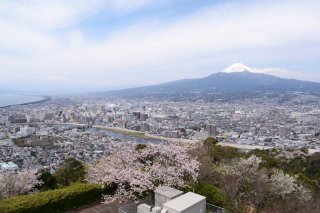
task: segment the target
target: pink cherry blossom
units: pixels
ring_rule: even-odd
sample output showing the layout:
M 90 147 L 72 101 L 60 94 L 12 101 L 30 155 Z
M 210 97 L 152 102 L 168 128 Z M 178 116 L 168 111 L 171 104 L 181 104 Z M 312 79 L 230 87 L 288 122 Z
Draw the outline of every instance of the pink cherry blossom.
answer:
M 36 186 L 42 183 L 38 179 L 38 175 L 36 170 L 23 170 L 18 172 L 14 171 L 3 171 L 0 175 L 0 197 L 6 198 L 9 197 L 24 194 L 26 194 L 33 191 L 35 186 Z
M 132 147 L 123 148 L 108 156 L 104 157 L 95 165 L 91 165 L 88 171 L 87 177 L 87 181 L 100 184 L 102 185 L 106 183 L 116 183 L 118 187 L 117 191 L 115 195 L 106 199 L 107 202 L 116 200 L 121 201 L 132 198 L 147 191 L 156 189 L 158 186 L 163 185 L 178 187 L 182 187 L 186 185 L 187 181 L 191 180 L 196 181 L 198 176 L 199 162 L 191 157 L 189 154 L 190 147 L 186 146 L 172 145 L 149 145 L 145 148 L 137 151 L 134 146 Z

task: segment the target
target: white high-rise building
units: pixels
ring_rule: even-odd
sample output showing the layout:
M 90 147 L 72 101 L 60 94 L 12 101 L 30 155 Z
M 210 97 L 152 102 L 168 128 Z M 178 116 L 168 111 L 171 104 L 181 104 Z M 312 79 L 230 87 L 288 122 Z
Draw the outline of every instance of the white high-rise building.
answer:
M 24 137 L 30 136 L 36 132 L 34 131 L 36 131 L 34 127 L 30 127 L 26 126 L 26 127 L 21 128 L 19 134 L 23 136 Z

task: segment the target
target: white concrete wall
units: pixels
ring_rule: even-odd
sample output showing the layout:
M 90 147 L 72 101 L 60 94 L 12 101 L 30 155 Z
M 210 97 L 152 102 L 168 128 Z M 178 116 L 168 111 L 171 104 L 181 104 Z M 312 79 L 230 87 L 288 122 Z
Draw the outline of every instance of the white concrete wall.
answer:
M 151 211 L 151 206 L 150 206 L 146 204 L 140 204 L 137 208 L 137 213 L 150 213 Z
M 171 200 L 171 199 L 168 198 L 159 194 L 155 193 L 155 206 L 160 206 L 161 208 L 163 204 Z
M 180 212 L 183 213 L 205 213 L 206 211 L 206 203 L 204 202 L 200 203 L 197 204 L 197 205 L 190 207 L 192 208 L 186 209 L 187 210 Z
M 205 213 L 206 211 L 206 203 L 204 202 L 200 202 L 202 203 L 198 203 L 198 204 L 191 207 L 187 209 L 181 210 L 183 211 L 177 211 L 179 210 L 172 209 L 168 207 L 164 207 L 169 211 L 166 213 Z
M 137 209 L 137 213 L 161 213 L 162 208 L 158 206 L 152 208 L 152 207 L 146 204 L 142 204 L 138 205 Z

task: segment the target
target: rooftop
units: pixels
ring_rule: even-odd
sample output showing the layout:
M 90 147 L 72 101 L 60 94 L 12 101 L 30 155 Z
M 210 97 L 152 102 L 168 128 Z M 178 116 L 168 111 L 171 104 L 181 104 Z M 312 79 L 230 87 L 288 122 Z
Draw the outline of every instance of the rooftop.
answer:
M 183 194 L 183 192 L 179 190 L 169 187 L 165 186 L 164 186 L 162 187 L 161 187 L 154 191 L 155 193 L 166 197 L 171 199 L 176 197 L 182 194 Z
M 3 169 L 15 169 L 19 166 L 18 165 L 12 162 L 9 162 L 5 163 L 0 163 L 0 168 Z
M 205 202 L 206 198 L 206 197 L 190 192 L 187 193 L 176 198 L 164 204 L 164 207 L 176 210 L 176 211 L 181 212 L 184 210 L 188 209 L 193 206 L 197 204 L 202 201 Z

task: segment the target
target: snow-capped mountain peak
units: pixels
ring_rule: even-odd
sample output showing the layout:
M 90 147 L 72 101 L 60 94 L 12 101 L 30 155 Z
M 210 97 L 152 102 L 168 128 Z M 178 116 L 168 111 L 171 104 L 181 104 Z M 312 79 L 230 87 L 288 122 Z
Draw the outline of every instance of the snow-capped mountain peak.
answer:
M 240 63 L 235 63 L 233 64 L 224 70 L 224 72 L 228 73 L 237 72 L 242 72 L 247 71 L 251 72 L 251 68 L 248 67 Z

